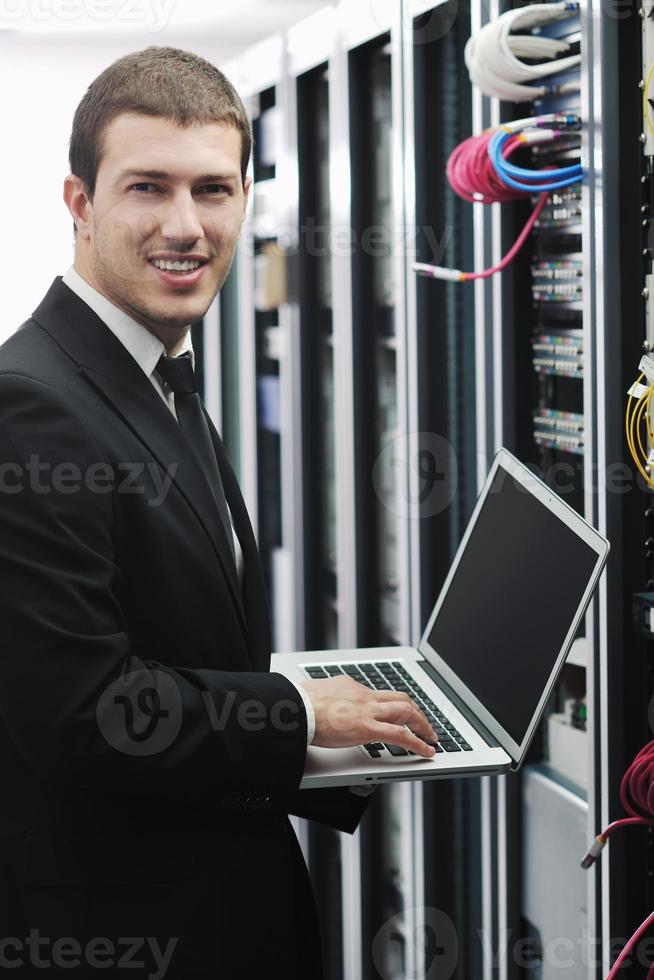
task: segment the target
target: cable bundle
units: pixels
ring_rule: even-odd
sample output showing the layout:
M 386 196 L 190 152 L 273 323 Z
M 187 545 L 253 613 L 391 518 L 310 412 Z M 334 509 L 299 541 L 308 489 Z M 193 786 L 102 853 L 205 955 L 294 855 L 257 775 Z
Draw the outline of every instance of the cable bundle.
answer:
M 524 243 L 541 212 L 551 191 L 579 183 L 583 174 L 579 164 L 553 169 L 533 170 L 509 164 L 508 159 L 518 148 L 555 141 L 579 125 L 576 116 L 560 113 L 551 113 L 546 115 L 517 120 L 464 141 L 456 147 L 448 159 L 446 171 L 451 188 L 465 200 L 472 203 L 492 204 L 518 200 L 540 193 L 540 198 L 532 214 L 511 249 L 496 266 L 479 272 L 469 273 L 422 263 L 414 263 L 414 271 L 442 280 L 461 282 L 487 278 L 501 271 L 511 262 Z M 552 124 L 562 128 L 551 129 Z
M 637 825 L 654 827 L 654 741 L 650 741 L 636 756 L 623 777 L 620 788 L 620 797 L 623 808 L 629 816 L 612 822 L 594 841 L 582 862 L 582 868 L 589 868 L 599 856 L 610 835 L 622 827 Z M 625 946 L 611 970 L 607 980 L 613 980 L 638 941 L 647 931 L 654 922 L 654 911 L 644 921 Z M 654 963 L 647 972 L 647 980 L 654 980 Z
M 486 95 L 513 102 L 527 101 L 578 89 L 578 81 L 556 86 L 544 84 L 531 84 L 545 77 L 577 67 L 580 63 L 580 54 L 561 58 L 557 57 L 570 49 L 568 42 L 540 36 L 511 34 L 511 30 L 526 30 L 547 25 L 557 20 L 570 17 L 578 8 L 578 3 L 565 1 L 560 3 L 536 4 L 507 11 L 486 25 L 468 40 L 464 53 L 465 62 L 472 82 Z M 543 59 L 534 64 L 526 64 L 521 58 L 530 60 Z
M 625 419 L 626 437 L 629 451 L 638 469 L 650 488 L 654 488 L 654 482 L 651 475 L 651 471 L 654 449 L 654 432 L 652 425 L 650 406 L 654 392 L 654 380 L 647 385 L 642 384 L 647 376 L 642 372 L 630 392 Z M 647 442 L 643 443 L 643 422 L 646 430 Z

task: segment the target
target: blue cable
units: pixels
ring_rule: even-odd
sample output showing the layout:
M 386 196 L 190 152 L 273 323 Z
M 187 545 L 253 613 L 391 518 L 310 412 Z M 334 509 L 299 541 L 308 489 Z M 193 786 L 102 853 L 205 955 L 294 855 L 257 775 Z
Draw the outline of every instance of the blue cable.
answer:
M 543 192 L 567 187 L 579 182 L 582 178 L 582 166 L 578 164 L 552 170 L 537 172 L 514 166 L 503 159 L 501 155 L 504 144 L 513 134 L 499 130 L 488 143 L 488 153 L 492 163 L 498 175 L 505 184 L 514 189 L 530 193 Z M 549 182 L 543 182 L 546 173 Z M 550 174 L 553 179 L 549 181 Z
M 549 184 L 533 185 L 524 184 L 502 175 L 502 180 L 510 187 L 530 194 L 546 192 L 558 189 L 569 187 L 581 181 L 581 175 Z
M 505 174 L 515 177 L 524 181 L 542 181 L 545 172 L 537 172 L 512 165 L 502 157 L 501 152 L 505 143 L 513 134 L 500 131 L 494 135 L 489 143 L 488 150 L 492 162 L 497 172 L 504 179 Z M 558 179 L 570 177 L 578 180 L 582 172 L 580 164 L 560 168 L 546 171 L 548 178 Z
M 491 156 L 491 158 L 496 170 L 501 170 L 502 174 L 506 173 L 513 177 L 527 181 L 542 181 L 543 177 L 543 171 L 535 171 L 516 166 L 503 157 L 501 153 L 502 146 L 500 146 L 498 152 L 498 157 Z M 573 175 L 579 169 L 579 165 L 576 164 L 556 169 L 548 169 L 547 174 L 548 178 L 557 179 L 565 178 Z

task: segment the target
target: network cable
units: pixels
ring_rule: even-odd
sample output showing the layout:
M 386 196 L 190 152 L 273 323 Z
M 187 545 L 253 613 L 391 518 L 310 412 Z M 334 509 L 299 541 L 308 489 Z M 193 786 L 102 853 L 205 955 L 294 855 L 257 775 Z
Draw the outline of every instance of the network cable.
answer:
M 501 128 L 493 134 L 488 145 L 488 154 L 498 175 L 506 185 L 514 189 L 530 193 L 551 191 L 570 186 L 579 182 L 582 172 L 580 163 L 558 168 L 550 168 L 545 172 L 541 170 L 535 171 L 513 165 L 506 160 L 502 151 L 509 141 L 515 139 L 510 130 Z M 558 138 L 562 131 L 546 130 L 538 130 L 522 134 L 522 138 L 525 143 L 538 143 L 545 142 Z
M 650 105 L 651 107 L 650 96 L 650 88 L 653 72 L 654 74 L 654 61 L 649 68 L 645 79 L 642 84 L 643 92 L 643 113 L 645 125 L 651 136 L 654 136 L 654 126 L 652 125 Z
M 556 141 L 579 126 L 578 116 L 566 113 L 551 113 L 540 116 L 531 117 L 507 123 L 500 127 L 469 138 L 458 145 L 450 155 L 446 169 L 448 180 L 454 192 L 470 203 L 492 204 L 524 199 L 539 194 L 538 203 L 511 249 L 497 265 L 479 272 L 466 272 L 423 263 L 414 263 L 413 269 L 420 274 L 447 281 L 463 282 L 487 278 L 503 270 L 513 259 L 525 242 L 552 192 L 563 187 L 573 186 L 581 181 L 582 169 L 580 164 L 563 167 L 533 170 L 508 164 L 508 158 L 519 148 Z
M 648 827 L 654 827 L 654 741 L 650 741 L 636 756 L 623 777 L 620 787 L 620 799 L 625 812 L 630 816 L 613 821 L 593 842 L 581 864 L 582 868 L 589 868 L 598 858 L 609 837 L 621 827 L 638 825 Z M 606 979 L 615 980 L 619 971 L 633 948 L 654 922 L 654 911 L 642 923 L 624 947 Z M 654 962 L 649 968 L 646 980 L 654 980 Z
M 566 0 L 558 3 L 534 4 L 507 11 L 486 25 L 468 40 L 463 53 L 472 83 L 486 95 L 513 102 L 529 101 L 579 90 L 579 80 L 557 84 L 537 83 L 544 77 L 560 73 L 579 66 L 580 54 L 558 57 L 570 50 L 570 45 L 565 41 L 541 36 L 512 34 L 514 30 L 524 31 L 545 26 L 558 20 L 571 17 L 578 9 L 578 3 Z M 538 62 L 528 64 L 521 59 Z
M 642 384 L 647 376 L 642 372 L 630 390 L 625 419 L 626 438 L 630 453 L 640 473 L 650 488 L 654 489 L 654 483 L 651 472 L 654 461 L 654 431 L 652 427 L 652 423 L 650 406 L 654 392 L 654 380 L 648 384 Z M 646 434 L 646 443 L 643 442 L 643 428 Z

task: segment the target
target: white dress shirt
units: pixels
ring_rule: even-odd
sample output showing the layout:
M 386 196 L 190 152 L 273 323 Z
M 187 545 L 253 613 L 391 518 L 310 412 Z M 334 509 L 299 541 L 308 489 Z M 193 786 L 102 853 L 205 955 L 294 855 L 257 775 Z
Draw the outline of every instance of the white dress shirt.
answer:
M 162 354 L 166 353 L 164 344 L 144 326 L 124 312 L 83 279 L 72 264 L 62 278 L 64 283 L 92 309 L 131 354 L 175 417 L 174 394 L 155 369 Z M 307 717 L 307 745 L 311 744 L 315 733 L 315 713 L 308 693 L 299 685 L 295 684 L 303 700 Z M 234 528 L 231 512 L 228 507 L 236 555 L 239 584 L 243 579 L 243 555 L 239 540 Z M 193 369 L 195 361 L 190 328 L 186 334 L 181 348 L 176 356 L 189 351 Z

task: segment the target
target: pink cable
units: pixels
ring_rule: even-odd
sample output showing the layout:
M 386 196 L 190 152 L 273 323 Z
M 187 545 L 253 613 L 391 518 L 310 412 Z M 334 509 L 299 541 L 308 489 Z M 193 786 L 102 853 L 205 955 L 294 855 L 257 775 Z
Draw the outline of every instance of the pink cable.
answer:
M 654 818 L 654 740 L 643 747 L 634 759 L 624 776 L 620 788 L 620 798 L 625 811 L 635 818 Z
M 608 825 L 600 836 L 605 840 L 618 829 L 625 826 L 634 825 L 654 826 L 654 819 L 641 817 L 631 817 L 627 818 L 622 818 L 615 821 Z
M 488 278 L 501 271 L 514 259 L 515 255 L 519 252 L 532 229 L 548 199 L 549 194 L 545 192 L 541 194 L 537 205 L 514 244 L 499 263 L 493 267 L 476 273 L 464 273 L 462 281 Z
M 619 970 L 633 947 L 647 930 L 654 921 L 654 912 L 652 912 L 644 921 L 625 946 L 619 956 L 609 974 L 606 980 L 614 980 Z M 648 973 L 648 979 L 652 971 L 652 967 Z
M 488 143 L 495 131 L 488 131 L 476 136 L 470 137 L 457 146 L 448 159 L 446 172 L 450 185 L 459 196 L 471 203 L 504 203 L 529 197 L 529 193 L 511 188 L 500 179 L 487 152 Z M 510 264 L 525 242 L 548 199 L 548 192 L 542 192 L 532 214 L 512 247 L 497 265 L 480 272 L 462 273 L 460 282 L 490 278 Z M 506 141 L 502 157 L 507 158 L 520 146 L 524 146 L 524 142 L 517 134 Z
M 499 178 L 486 149 L 494 131 L 489 131 L 466 139 L 453 150 L 447 162 L 446 173 L 452 189 L 461 197 L 471 203 L 482 203 L 486 204 L 501 203 L 526 198 L 527 194 L 509 187 Z M 502 157 L 506 158 L 520 145 L 524 143 L 515 135 L 505 145 Z
M 650 827 L 654 826 L 654 739 L 639 751 L 623 776 L 620 787 L 620 797 L 623 808 L 629 816 L 612 822 L 603 830 L 598 839 L 599 845 L 592 858 L 583 866 L 588 867 L 596 857 L 609 836 L 621 827 L 638 825 Z M 632 949 L 654 921 L 654 911 L 645 920 L 631 938 L 622 951 L 611 970 L 607 980 L 613 980 Z M 654 963 L 647 972 L 647 980 L 654 980 Z

